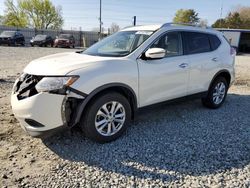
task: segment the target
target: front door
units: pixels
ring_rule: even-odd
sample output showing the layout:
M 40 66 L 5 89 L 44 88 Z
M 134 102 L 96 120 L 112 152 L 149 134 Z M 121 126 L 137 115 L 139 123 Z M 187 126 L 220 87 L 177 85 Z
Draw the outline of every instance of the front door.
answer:
M 150 48 L 162 48 L 166 50 L 166 54 L 164 58 L 160 59 L 138 59 L 139 75 L 139 99 L 141 107 L 160 102 L 181 97 L 186 96 L 189 77 L 189 71 L 188 58 L 185 56 L 183 54 L 181 35 L 179 32 L 169 32 L 159 37 Z

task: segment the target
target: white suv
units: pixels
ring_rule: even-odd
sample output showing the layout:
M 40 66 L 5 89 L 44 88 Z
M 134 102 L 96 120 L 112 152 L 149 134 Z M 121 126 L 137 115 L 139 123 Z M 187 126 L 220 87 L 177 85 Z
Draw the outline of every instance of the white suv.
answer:
M 87 137 L 99 142 L 110 142 L 121 135 L 139 108 L 158 103 L 190 96 L 197 96 L 201 98 L 203 104 L 207 107 L 215 109 L 222 105 L 226 97 L 229 86 L 233 83 L 235 76 L 234 64 L 235 58 L 235 52 L 220 32 L 210 29 L 168 23 L 163 25 L 141 26 L 127 28 L 108 37 L 95 44 L 83 52 L 55 54 L 32 61 L 24 70 L 23 74 L 15 83 L 11 99 L 13 111 L 23 128 L 32 136 L 38 136 L 54 129 L 65 126 L 71 128 L 75 126 L 80 126 Z

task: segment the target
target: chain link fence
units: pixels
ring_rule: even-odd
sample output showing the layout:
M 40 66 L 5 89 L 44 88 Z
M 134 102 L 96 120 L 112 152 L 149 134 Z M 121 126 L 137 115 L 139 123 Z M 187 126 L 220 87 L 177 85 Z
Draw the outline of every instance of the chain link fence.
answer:
M 72 34 L 74 37 L 76 42 L 76 46 L 83 47 L 88 47 L 98 41 L 99 37 L 99 36 L 98 32 L 88 31 L 82 31 L 64 30 L 58 30 L 40 29 L 22 28 L 13 27 L 5 26 L 0 25 L 0 33 L 4 31 L 18 31 L 24 35 L 26 45 L 28 45 L 33 37 L 38 34 L 43 34 L 48 35 L 55 39 L 55 38 L 61 34 Z

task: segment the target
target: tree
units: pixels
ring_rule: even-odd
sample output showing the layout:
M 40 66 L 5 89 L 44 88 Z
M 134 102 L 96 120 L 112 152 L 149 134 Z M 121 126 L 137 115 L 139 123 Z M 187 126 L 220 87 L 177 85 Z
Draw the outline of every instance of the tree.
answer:
M 7 8 L 5 12 L 5 24 L 8 25 L 16 26 L 21 27 L 25 27 L 30 26 L 39 29 L 61 29 L 61 28 L 63 24 L 62 12 L 62 8 L 60 6 L 56 7 L 54 6 L 50 0 L 18 0 L 16 6 L 14 5 L 13 0 L 6 0 L 5 4 Z
M 3 16 L 0 15 L 0 25 L 4 24 L 3 23 Z
M 61 29 L 61 28 L 63 24 L 62 12 L 62 8 L 60 6 L 56 8 L 52 3 L 50 0 L 20 0 L 19 3 L 20 8 L 28 15 L 33 26 L 38 29 Z
M 207 19 L 200 19 L 199 22 L 199 26 L 203 27 L 207 27 L 208 26 L 208 22 Z
M 242 23 L 242 28 L 245 29 L 243 28 L 248 29 L 250 29 L 250 7 L 245 7 L 247 6 L 243 7 L 245 6 L 240 6 L 240 8 L 239 6 L 237 10 L 236 8 L 236 12 L 238 12 L 240 16 Z
M 220 19 L 216 20 L 216 22 L 211 26 L 214 28 L 227 28 L 228 26 L 225 19 Z
M 110 27 L 110 34 L 112 34 L 119 31 L 120 29 L 119 25 L 115 23 L 112 23 Z
M 100 31 L 100 29 L 99 27 L 96 27 L 92 28 L 92 31 L 97 32 L 99 33 Z M 104 33 L 105 32 L 105 28 L 103 26 L 101 29 L 102 29 L 102 33 Z
M 229 28 L 233 28 L 237 29 L 242 28 L 243 22 L 241 19 L 240 14 L 237 12 L 233 12 L 235 13 L 229 13 L 228 17 L 226 19 L 227 24 Z
M 6 8 L 5 13 L 4 17 L 3 15 L 3 20 L 2 20 L 4 25 L 18 27 L 27 27 L 28 25 L 28 18 L 26 14 L 21 10 L 17 7 L 15 6 L 13 0 L 6 0 L 5 3 Z
M 240 6 L 230 12 L 226 17 L 227 18 L 219 19 L 212 25 L 212 27 L 219 28 L 226 28 L 243 29 L 250 29 L 250 7 L 242 7 Z
M 179 23 L 188 23 L 197 24 L 199 22 L 200 18 L 198 17 L 198 13 L 194 12 L 196 11 L 192 9 L 181 9 L 177 11 L 173 20 L 174 22 Z

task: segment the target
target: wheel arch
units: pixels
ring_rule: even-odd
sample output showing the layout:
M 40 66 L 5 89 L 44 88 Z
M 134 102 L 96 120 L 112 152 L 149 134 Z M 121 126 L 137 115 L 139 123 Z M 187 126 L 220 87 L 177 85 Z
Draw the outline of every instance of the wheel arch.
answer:
M 228 84 L 228 86 L 230 86 L 231 80 L 231 76 L 229 71 L 225 69 L 223 70 L 222 70 L 216 73 L 210 83 L 209 86 L 208 91 L 214 81 L 216 80 L 216 78 L 220 77 L 224 77 L 226 80 Z
M 84 113 L 91 101 L 93 101 L 95 97 L 97 97 L 107 92 L 114 91 L 119 93 L 125 96 L 128 100 L 131 106 L 131 112 L 132 112 L 131 116 L 133 120 L 135 116 L 135 114 L 137 111 L 138 106 L 137 101 L 137 97 L 133 89 L 129 86 L 125 84 L 121 83 L 109 83 L 111 84 L 106 84 L 97 88 L 90 93 L 83 101 L 80 105 L 78 111 L 77 110 L 77 114 L 74 125 L 75 124 L 79 123 L 81 117 Z

